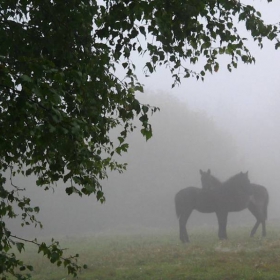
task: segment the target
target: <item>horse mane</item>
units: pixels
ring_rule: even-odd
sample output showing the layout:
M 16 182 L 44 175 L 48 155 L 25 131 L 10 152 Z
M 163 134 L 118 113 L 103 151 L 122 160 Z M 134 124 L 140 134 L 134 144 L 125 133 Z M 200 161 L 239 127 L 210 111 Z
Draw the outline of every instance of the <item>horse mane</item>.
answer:
M 239 177 L 241 178 L 246 174 L 242 172 L 239 173 L 231 177 L 223 183 L 222 182 L 223 187 L 235 187 L 237 184 L 238 179 L 239 181 Z
M 218 186 L 221 186 L 223 183 L 217 178 L 211 174 L 210 176 L 212 177 L 210 177 L 213 183 L 214 184 Z
M 211 170 L 209 168 L 208 171 L 204 171 L 200 170 L 202 186 L 202 188 L 207 189 L 213 190 L 221 187 L 222 186 L 222 182 L 217 178 L 211 174 Z

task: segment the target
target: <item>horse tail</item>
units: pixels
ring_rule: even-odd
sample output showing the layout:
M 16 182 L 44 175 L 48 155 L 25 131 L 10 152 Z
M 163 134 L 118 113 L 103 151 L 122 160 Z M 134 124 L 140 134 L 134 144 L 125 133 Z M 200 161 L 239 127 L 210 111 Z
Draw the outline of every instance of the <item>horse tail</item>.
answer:
M 267 212 L 269 200 L 269 194 L 267 190 L 265 188 L 266 192 L 266 200 L 264 212 L 265 220 L 267 220 L 267 216 L 268 216 Z

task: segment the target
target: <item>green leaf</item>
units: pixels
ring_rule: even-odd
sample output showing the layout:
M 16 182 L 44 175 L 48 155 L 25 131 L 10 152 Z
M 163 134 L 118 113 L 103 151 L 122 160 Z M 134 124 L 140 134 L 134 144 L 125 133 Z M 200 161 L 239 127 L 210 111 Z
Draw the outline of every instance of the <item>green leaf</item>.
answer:
M 140 130 L 142 131 L 141 132 L 143 136 L 145 136 L 147 142 L 152 136 L 152 131 L 153 130 L 144 128 Z
M 122 65 L 124 69 L 127 68 L 128 64 L 129 63 L 122 63 Z
M 146 34 L 145 27 L 144 26 L 140 26 L 139 29 L 140 33 L 144 35 L 146 38 Z
M 219 71 L 219 64 L 217 62 L 214 66 L 214 71 L 217 72 Z
M 104 200 L 104 193 L 103 192 L 99 190 L 99 192 L 98 190 L 96 194 L 97 200 Z
M 146 114 L 148 112 L 149 108 L 148 106 L 144 105 L 143 104 L 142 109 L 143 113 Z
M 60 254 L 59 256 L 58 252 L 52 252 L 50 255 L 50 262 L 53 263 L 57 262 L 60 258 Z
M 21 254 L 22 250 L 26 249 L 24 247 L 24 243 L 18 242 L 16 242 L 16 246 L 19 252 L 20 252 Z
M 96 187 L 94 183 L 90 184 L 85 185 L 85 186 L 82 190 L 83 193 L 87 195 L 92 194 L 90 193 L 95 193 L 96 189 Z
M 74 192 L 74 188 L 72 187 L 67 187 L 65 190 L 68 195 L 70 195 Z
M 30 176 L 33 172 L 34 171 L 30 168 L 31 169 L 26 170 L 25 175 L 26 176 Z
M 153 67 L 151 63 L 149 61 L 148 63 L 147 61 L 146 66 L 151 74 L 152 72 L 153 74 Z
M 121 145 L 123 143 L 125 139 L 122 137 L 118 137 L 118 139 Z
M 22 76 L 20 77 L 22 81 L 30 83 L 34 81 L 27 75 L 23 74 L 24 75 L 20 75 Z
M 208 63 L 204 66 L 205 71 L 210 71 L 208 72 L 212 73 L 212 65 Z
M 26 266 L 26 267 L 29 271 L 33 271 L 34 270 L 33 266 L 29 265 Z

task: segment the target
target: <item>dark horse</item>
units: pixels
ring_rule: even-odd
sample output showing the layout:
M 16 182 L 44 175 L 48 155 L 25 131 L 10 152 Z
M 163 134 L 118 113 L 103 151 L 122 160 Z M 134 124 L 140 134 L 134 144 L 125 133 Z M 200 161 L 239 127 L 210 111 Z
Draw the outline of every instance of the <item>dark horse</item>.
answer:
M 219 230 L 218 235 L 220 239 L 227 239 L 226 227 L 227 223 L 227 217 L 229 212 L 240 211 L 247 208 L 250 201 L 251 191 L 252 187 L 248 178 L 248 172 L 245 173 L 241 172 L 222 183 L 222 188 L 216 188 L 210 191 L 195 187 L 188 187 L 179 191 L 175 197 L 175 201 L 176 213 L 179 220 L 180 236 L 180 240 L 184 243 L 190 241 L 186 229 L 186 223 L 191 214 L 194 209 L 203 213 L 211 213 L 215 212 L 218 219 Z
M 256 222 L 251 232 L 250 236 L 253 237 L 260 224 L 262 224 L 262 236 L 265 237 L 266 235 L 266 227 L 267 211 L 269 199 L 268 191 L 264 186 L 256 184 L 251 184 L 252 188 L 252 195 L 249 202 L 248 207 L 249 211 L 255 216 Z M 212 175 L 210 169 L 206 172 L 200 170 L 202 187 L 203 189 L 212 190 L 222 187 L 221 181 Z

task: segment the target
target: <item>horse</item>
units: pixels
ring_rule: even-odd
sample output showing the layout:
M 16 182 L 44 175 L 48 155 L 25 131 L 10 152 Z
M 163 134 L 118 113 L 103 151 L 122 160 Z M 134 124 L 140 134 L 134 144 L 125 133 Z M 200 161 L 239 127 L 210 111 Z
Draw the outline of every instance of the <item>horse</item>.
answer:
M 231 212 L 240 211 L 247 208 L 252 194 L 250 181 L 248 177 L 248 172 L 244 173 L 240 172 L 223 183 L 221 188 L 216 188 L 210 191 L 191 186 L 180 190 L 175 196 L 175 203 L 176 213 L 179 220 L 180 240 L 184 243 L 189 242 L 189 238 L 187 233 L 186 226 L 188 219 L 194 209 L 202 213 L 216 213 L 219 228 L 218 233 L 219 240 L 227 239 L 227 234 L 226 230 L 228 213 Z
M 248 210 L 254 215 L 256 219 L 256 223 L 251 231 L 250 236 L 253 237 L 257 230 L 260 224 L 262 225 L 262 237 L 266 237 L 266 227 L 267 211 L 269 200 L 269 195 L 267 190 L 264 186 L 256 184 L 251 184 L 252 188 L 252 196 L 250 199 L 248 206 Z M 205 172 L 200 169 L 202 188 L 206 190 L 212 190 L 222 187 L 221 181 L 212 175 L 210 169 Z

